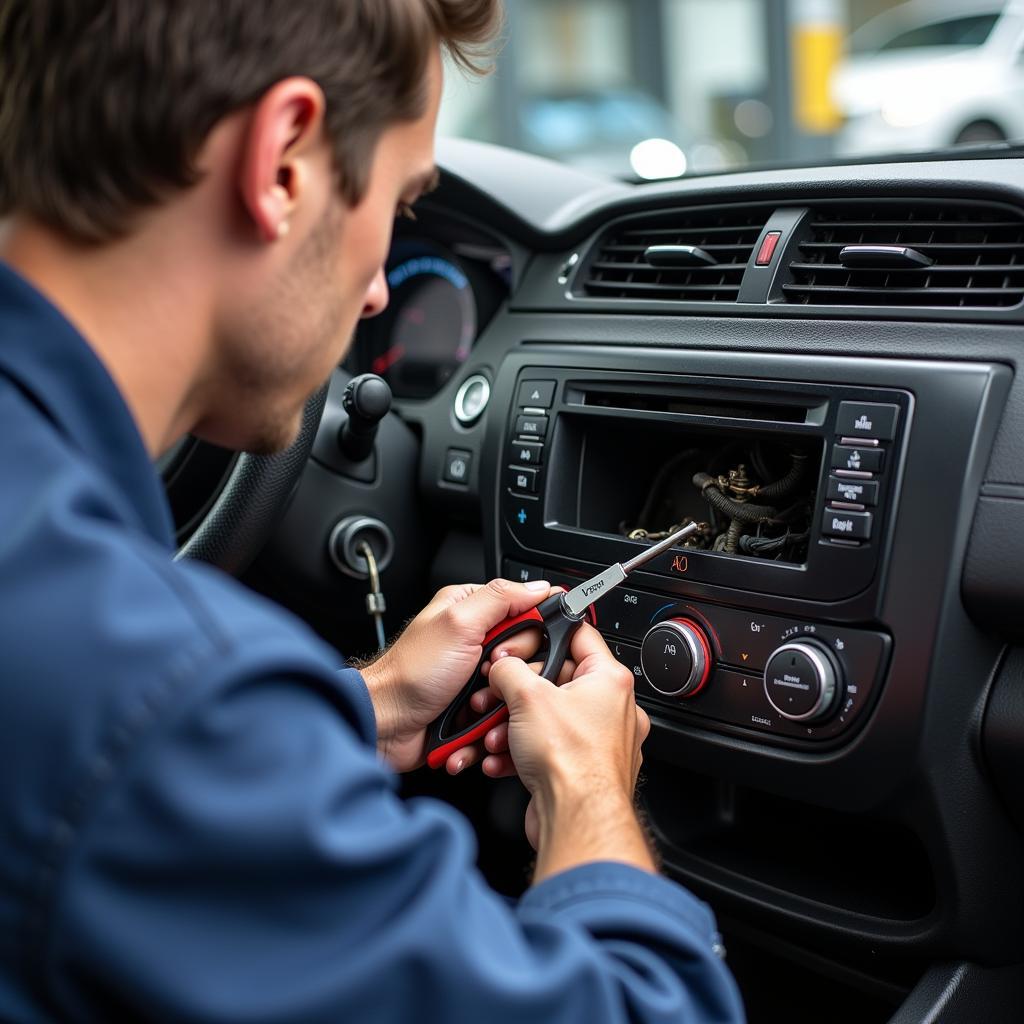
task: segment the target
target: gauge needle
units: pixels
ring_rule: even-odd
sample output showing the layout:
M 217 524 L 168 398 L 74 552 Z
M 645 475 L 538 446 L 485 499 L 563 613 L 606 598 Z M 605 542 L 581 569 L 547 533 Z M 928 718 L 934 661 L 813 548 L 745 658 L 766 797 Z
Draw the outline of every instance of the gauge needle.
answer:
M 371 366 L 372 371 L 379 375 L 384 375 L 396 363 L 405 356 L 405 346 L 399 343 L 392 346 L 382 354 L 374 359 Z

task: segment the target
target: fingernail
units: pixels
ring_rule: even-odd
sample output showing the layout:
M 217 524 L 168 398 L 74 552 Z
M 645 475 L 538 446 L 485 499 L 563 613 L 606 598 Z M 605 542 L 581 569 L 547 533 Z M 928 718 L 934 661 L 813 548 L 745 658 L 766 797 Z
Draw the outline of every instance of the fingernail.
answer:
M 546 591 L 550 589 L 550 583 L 544 580 L 532 580 L 525 583 L 525 587 L 529 590 L 534 591 Z
M 456 774 L 462 771 L 465 765 L 465 758 L 460 758 L 457 763 L 455 770 Z
M 509 651 L 502 649 L 497 652 L 492 656 L 492 660 L 496 659 L 500 660 L 509 656 Z

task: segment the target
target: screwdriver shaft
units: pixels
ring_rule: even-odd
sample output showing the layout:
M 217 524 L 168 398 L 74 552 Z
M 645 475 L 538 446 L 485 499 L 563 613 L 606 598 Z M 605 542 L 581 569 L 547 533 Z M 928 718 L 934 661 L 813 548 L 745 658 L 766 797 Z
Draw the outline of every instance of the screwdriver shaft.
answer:
M 698 527 L 697 522 L 692 522 L 654 545 L 641 552 L 628 561 L 622 564 L 623 571 L 628 574 L 674 546 L 684 538 L 697 531 Z

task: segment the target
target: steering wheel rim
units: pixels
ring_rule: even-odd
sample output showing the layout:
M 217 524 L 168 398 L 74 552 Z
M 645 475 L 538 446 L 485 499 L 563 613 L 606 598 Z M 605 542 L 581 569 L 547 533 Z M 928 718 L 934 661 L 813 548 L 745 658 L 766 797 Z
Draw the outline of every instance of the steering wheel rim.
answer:
M 272 455 L 240 454 L 218 496 L 193 533 L 181 546 L 175 556 L 175 560 L 190 559 L 206 562 L 234 575 L 239 575 L 248 567 L 266 543 L 284 511 L 309 457 L 325 405 L 328 389 L 326 384 L 308 400 L 304 409 L 299 436 L 288 449 Z

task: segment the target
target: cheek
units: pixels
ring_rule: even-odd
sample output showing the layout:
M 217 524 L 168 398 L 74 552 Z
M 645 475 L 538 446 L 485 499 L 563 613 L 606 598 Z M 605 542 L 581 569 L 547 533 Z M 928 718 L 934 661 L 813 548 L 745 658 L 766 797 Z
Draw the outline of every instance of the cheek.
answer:
M 389 205 L 366 203 L 355 223 L 351 225 L 353 229 L 349 234 L 349 243 L 346 247 L 348 259 L 343 257 L 341 273 L 351 275 L 351 285 L 359 289 L 360 295 L 364 294 L 370 287 L 386 260 L 389 252 L 394 221 L 393 207 Z

